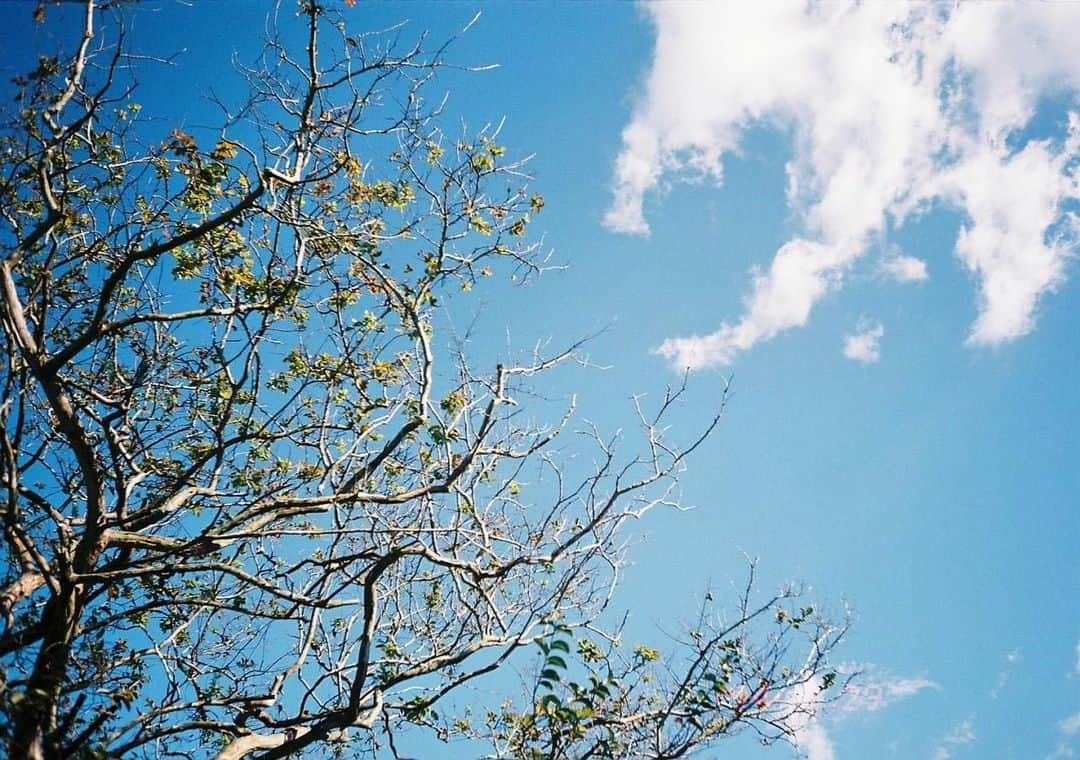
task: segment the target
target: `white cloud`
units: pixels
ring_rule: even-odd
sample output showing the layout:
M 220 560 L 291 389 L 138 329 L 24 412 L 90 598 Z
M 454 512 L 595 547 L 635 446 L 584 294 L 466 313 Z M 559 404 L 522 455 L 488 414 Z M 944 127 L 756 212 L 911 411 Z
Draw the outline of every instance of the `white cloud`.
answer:
M 1057 726 L 1060 732 L 1066 736 L 1070 737 L 1080 734 L 1080 710 L 1068 716 L 1060 721 Z M 1070 758 L 1074 757 L 1074 752 L 1070 746 L 1071 742 L 1069 739 L 1059 744 L 1055 751 L 1044 760 L 1057 760 L 1060 758 Z M 1078 643 L 1077 648 L 1078 657 L 1080 657 L 1080 643 Z M 1080 662 L 1078 662 L 1078 670 L 1080 670 Z
M 1049 144 L 1038 142 L 1029 144 L 1017 154 L 1004 158 L 997 149 L 983 147 L 941 176 L 943 186 L 957 197 L 972 221 L 963 227 L 956 242 L 957 256 L 979 279 L 979 315 L 968 339 L 972 344 L 997 344 L 1028 333 L 1033 326 L 1035 303 L 1041 294 L 1056 287 L 1062 281 L 1064 265 L 1074 241 L 1070 237 L 1045 239 L 1051 227 L 1060 215 L 1058 200 L 1075 191 L 1066 188 L 1067 180 L 1062 173 L 1067 156 L 1055 153 Z
M 1022 659 L 1019 650 L 1015 649 L 1005 654 L 1005 665 L 999 672 L 994 685 L 988 695 L 993 699 L 997 699 L 1007 682 L 1011 674 L 1014 665 Z
M 945 737 L 944 741 L 949 744 L 960 745 L 969 743 L 974 741 L 976 736 L 971 719 L 966 719 L 955 726 L 951 732 Z
M 820 683 L 816 677 L 794 687 L 786 697 L 791 705 L 800 706 L 786 717 L 786 726 L 798 751 L 808 760 L 835 760 L 836 752 L 827 732 L 824 719 L 839 719 L 856 713 L 877 711 L 928 688 L 939 688 L 936 683 L 922 678 L 898 678 L 885 673 L 875 666 L 850 663 L 838 667 L 838 672 L 849 674 L 858 673 L 858 678 L 846 685 L 840 697 L 824 706 L 824 715 L 806 707 L 815 704 L 820 691 Z
M 836 252 L 810 240 L 796 239 L 785 244 L 776 254 L 768 272 L 755 274 L 752 295 L 746 299 L 746 314 L 738 325 L 725 325 L 711 335 L 667 340 L 656 350 L 678 368 L 696 368 L 718 363 L 728 364 L 737 352 L 747 349 L 759 340 L 771 338 L 784 329 L 805 324 L 813 305 L 830 287 L 839 284 L 835 272 Z
M 880 341 L 884 334 L 884 327 L 879 323 L 860 320 L 856 332 L 845 336 L 843 355 L 847 358 L 865 364 L 870 364 L 878 362 L 881 356 Z
M 1080 58 L 1073 49 L 1080 30 L 1080 5 L 947 4 L 689 3 L 665 2 L 644 6 L 657 31 L 654 58 L 643 95 L 623 133 L 623 146 L 615 164 L 614 198 L 604 221 L 612 231 L 648 233 L 643 201 L 667 180 L 689 173 L 721 182 L 723 156 L 737 149 L 747 127 L 765 122 L 790 133 L 795 153 L 788 167 L 788 200 L 800 219 L 801 232 L 778 249 L 769 267 L 755 274 L 740 318 L 706 335 L 669 339 L 657 351 L 679 368 L 729 363 L 740 352 L 785 330 L 805 324 L 815 303 L 842 284 L 844 275 L 875 239 L 937 201 L 961 210 L 965 221 L 956 242 L 956 254 L 978 283 L 977 317 L 968 339 L 970 344 L 1000 344 L 1031 331 L 1039 298 L 1060 285 L 1079 230 L 1061 203 L 1080 196 L 1080 118 L 1071 115 L 1069 140 L 1031 140 L 1017 149 L 1017 134 L 1031 121 L 1040 99 L 1049 94 L 1074 96 L 1080 84 Z M 925 262 L 905 255 L 886 266 L 897 280 L 925 279 Z
M 926 262 L 921 259 L 911 256 L 898 254 L 887 258 L 882 262 L 882 270 L 893 279 L 900 283 L 925 281 L 929 279 Z
M 968 744 L 975 741 L 976 735 L 971 719 L 966 719 L 957 724 L 942 740 L 940 745 L 935 750 L 932 760 L 948 760 L 953 757 L 952 748 Z
M 845 713 L 860 712 L 876 712 L 896 702 L 913 696 L 924 690 L 931 689 L 937 690 L 941 688 L 936 682 L 922 677 L 898 677 L 879 672 L 873 667 L 867 668 L 853 666 L 847 669 L 863 672 L 860 678 L 845 690 L 844 698 L 838 703 L 838 710 Z
M 1059 744 L 1053 752 L 1046 756 L 1045 760 L 1060 760 L 1063 758 L 1071 758 L 1075 756 L 1073 750 L 1065 744 Z
M 833 745 L 824 728 L 818 720 L 811 720 L 796 735 L 796 745 L 808 760 L 835 760 L 836 756 Z
M 787 727 L 791 732 L 793 743 L 801 755 L 809 760 L 836 760 L 835 750 L 829 737 L 816 712 L 801 709 L 787 717 Z M 814 705 L 820 689 L 820 683 L 817 678 L 813 678 L 795 687 L 790 697 L 792 704 L 803 705 Z

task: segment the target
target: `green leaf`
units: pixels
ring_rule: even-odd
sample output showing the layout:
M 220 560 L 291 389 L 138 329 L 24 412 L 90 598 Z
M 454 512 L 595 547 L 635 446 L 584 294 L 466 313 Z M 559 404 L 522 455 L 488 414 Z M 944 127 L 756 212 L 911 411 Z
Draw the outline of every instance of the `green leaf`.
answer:
M 548 694 L 540 699 L 540 705 L 543 711 L 550 711 L 552 705 L 556 709 L 561 708 L 561 702 L 557 696 L 553 694 Z

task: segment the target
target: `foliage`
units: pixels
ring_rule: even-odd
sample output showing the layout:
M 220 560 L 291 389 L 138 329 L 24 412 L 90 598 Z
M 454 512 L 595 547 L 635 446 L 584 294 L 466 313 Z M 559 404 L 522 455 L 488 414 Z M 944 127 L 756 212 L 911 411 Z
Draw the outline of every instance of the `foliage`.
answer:
M 0 128 L 0 311 L 4 338 L 0 387 L 0 483 L 4 492 L 0 644 L 0 732 L 11 757 L 283 757 L 397 749 L 395 741 L 411 731 L 485 743 L 497 757 L 675 757 L 748 726 L 770 739 L 791 734 L 793 718 L 824 698 L 795 699 L 805 685 L 830 686 L 825 659 L 843 631 L 806 608 L 785 612 L 793 591 L 753 603 L 750 588 L 727 623 L 709 608 L 670 650 L 624 647 L 601 625 L 623 561 L 622 527 L 655 506 L 668 504 L 684 459 L 717 425 L 716 417 L 681 449 L 665 441 L 663 418 L 680 393 L 670 392 L 654 413 L 637 407 L 644 453 L 623 458 L 608 439 L 586 430 L 595 469 L 581 473 L 550 446 L 573 415 L 550 427 L 530 424 L 517 401 L 541 372 L 574 357 L 573 350 L 481 372 L 436 340 L 443 298 L 498 273 L 525 280 L 545 265 L 527 226 L 546 204 L 491 129 L 456 138 L 439 129 L 441 102 L 425 102 L 421 90 L 444 64 L 445 48 L 399 47 L 399 33 L 350 35 L 334 13 L 305 0 L 294 18 L 273 19 L 263 53 L 244 75 L 250 99 L 237 109 L 224 104 L 217 132 L 165 126 L 142 113 L 132 66 L 154 64 L 125 54 L 122 32 L 138 5 L 84 5 L 82 37 L 73 53 L 42 57 L 33 71 L 16 79 L 17 101 Z M 536 687 L 488 711 L 466 687 L 539 648 Z M 286 41 L 296 27 L 306 36 L 298 57 Z

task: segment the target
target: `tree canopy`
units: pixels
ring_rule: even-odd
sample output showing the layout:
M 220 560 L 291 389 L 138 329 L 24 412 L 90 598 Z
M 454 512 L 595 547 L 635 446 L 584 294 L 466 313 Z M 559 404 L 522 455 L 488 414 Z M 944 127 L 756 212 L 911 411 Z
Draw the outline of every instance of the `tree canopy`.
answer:
M 85 2 L 74 48 L 42 51 L 35 69 L 18 77 L 0 128 L 0 315 L 3 329 L 0 422 L 3 541 L 0 545 L 0 734 L 11 758 L 192 757 L 226 759 L 397 754 L 406 736 L 465 742 L 465 753 L 510 758 L 678 757 L 745 729 L 768 741 L 790 736 L 837 687 L 827 659 L 847 625 L 822 616 L 792 588 L 761 596 L 750 581 L 728 608 L 707 599 L 685 630 L 659 647 L 622 641 L 611 601 L 623 565 L 627 522 L 676 502 L 674 488 L 687 456 L 716 428 L 720 413 L 673 442 L 664 419 L 682 390 L 629 405 L 641 434 L 624 442 L 578 421 L 571 403 L 562 418 L 539 422 L 528 393 L 552 366 L 576 359 L 577 346 L 482 368 L 444 330 L 445 301 L 497 277 L 525 281 L 543 271 L 546 259 L 529 228 L 546 203 L 494 129 L 448 132 L 434 72 L 447 65 L 447 44 L 407 43 L 401 30 L 358 32 L 346 7 L 305 0 L 273 12 L 260 56 L 236 68 L 248 95 L 240 105 L 219 101 L 215 127 L 184 128 L 179 114 L 146 114 L 139 102 L 138 72 L 170 51 L 142 51 L 129 31 L 139 3 Z M 473 687 L 487 678 L 509 685 L 507 700 L 485 705 Z M 577 431 L 573 459 L 555 442 L 567 430 Z M 524 667 L 525 683 L 505 673 L 510 662 Z M 40 23 L 57 23 L 44 2 L 36 12 Z

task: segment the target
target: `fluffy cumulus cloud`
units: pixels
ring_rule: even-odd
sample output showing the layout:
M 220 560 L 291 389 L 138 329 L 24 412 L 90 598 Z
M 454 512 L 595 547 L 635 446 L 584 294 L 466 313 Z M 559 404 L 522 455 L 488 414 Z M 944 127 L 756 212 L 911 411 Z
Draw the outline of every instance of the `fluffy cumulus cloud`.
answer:
M 871 364 L 879 361 L 881 354 L 880 341 L 884 334 L 884 327 L 879 323 L 861 320 L 855 333 L 845 336 L 843 355 L 847 358 L 865 364 Z
M 1080 33 L 1080 4 L 983 4 L 805 3 L 792 1 L 771 3 L 658 3 L 644 6 L 656 29 L 655 55 L 644 91 L 625 130 L 614 173 L 614 197 L 604 221 L 614 232 L 648 234 L 644 200 L 670 179 L 692 174 L 722 181 L 724 156 L 736 150 L 749 125 L 767 123 L 792 135 L 793 157 L 788 166 L 788 201 L 799 220 L 799 233 L 780 247 L 771 263 L 753 276 L 741 316 L 709 334 L 669 339 L 658 350 L 679 368 L 725 364 L 757 342 L 806 323 L 816 302 L 840 286 L 854 262 L 891 230 L 935 204 L 957 209 L 964 220 L 955 244 L 955 253 L 977 284 L 977 315 L 968 343 L 993 346 L 1031 331 L 1039 298 L 1060 284 L 1077 239 L 1077 224 L 1069 208 L 1080 196 L 1080 118 L 1073 113 L 1051 138 L 1030 139 L 1028 129 L 1042 100 L 1052 97 L 1074 103 L 1080 84 L 1080 60 L 1074 44 Z M 883 261 L 884 271 L 901 282 L 926 279 L 926 263 L 912 256 L 894 256 Z

